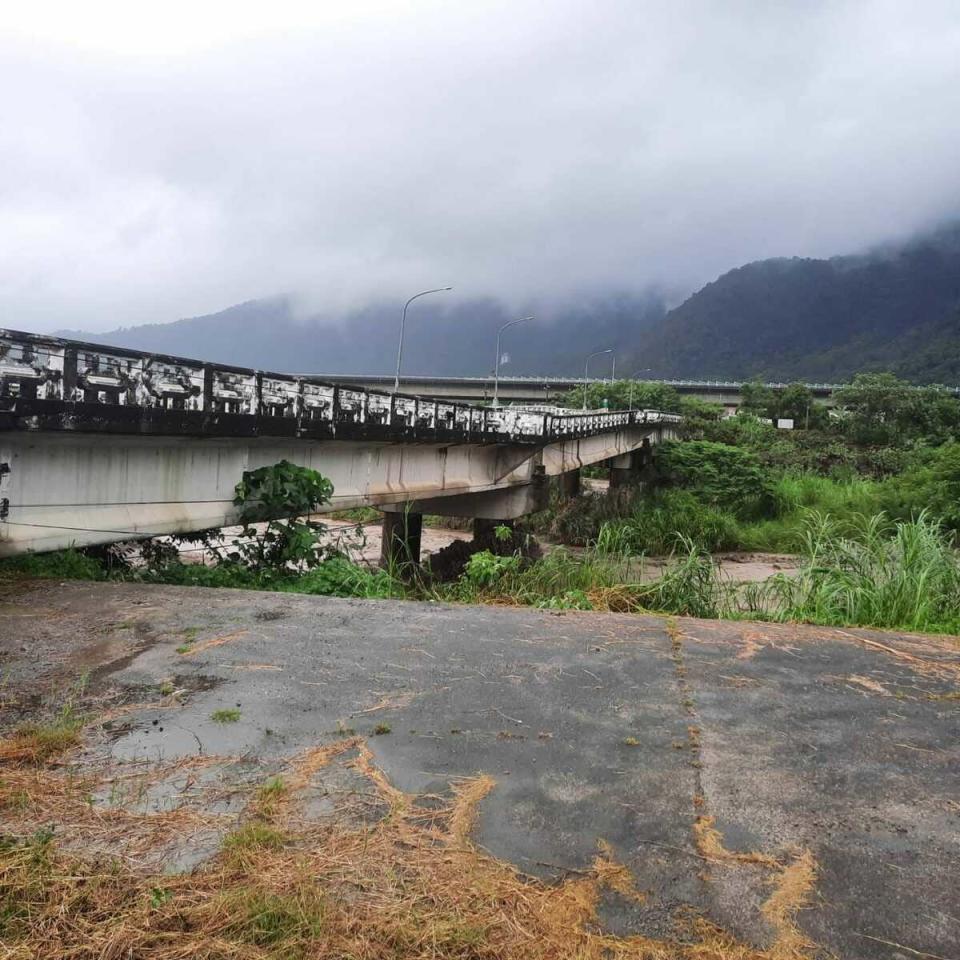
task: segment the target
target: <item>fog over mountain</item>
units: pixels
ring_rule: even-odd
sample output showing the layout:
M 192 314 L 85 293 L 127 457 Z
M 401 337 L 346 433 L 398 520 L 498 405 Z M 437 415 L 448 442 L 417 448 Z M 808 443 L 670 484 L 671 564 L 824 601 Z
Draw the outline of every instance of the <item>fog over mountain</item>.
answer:
M 656 293 L 585 300 L 561 310 L 544 310 L 536 320 L 510 327 L 502 344 L 502 373 L 580 376 L 589 352 L 614 348 L 620 376 L 744 379 L 755 375 L 771 379 L 843 380 L 862 370 L 892 370 L 915 381 L 960 383 L 960 226 L 959 222 L 915 238 L 904 244 L 823 260 L 794 257 L 757 261 L 730 270 L 670 310 Z M 298 319 L 287 297 L 245 303 L 209 316 L 106 332 L 103 342 L 149 350 L 275 370 L 316 373 L 391 373 L 394 368 L 399 321 L 397 304 L 382 303 L 351 312 L 342 322 Z M 403 370 L 409 374 L 485 375 L 494 367 L 497 329 L 513 316 L 503 304 L 491 299 L 460 302 L 439 298 L 419 300 L 408 317 Z M 598 376 L 613 373 L 612 357 L 596 357 L 590 372 Z M 85 339 L 98 335 L 66 330 L 66 335 Z
M 569 332 L 579 315 L 589 327 L 612 300 L 648 301 L 648 289 L 666 291 L 671 306 L 734 265 L 772 257 L 824 258 L 911 236 L 960 213 L 960 17 L 953 0 L 908 4 L 877 0 L 829 0 L 792 4 L 692 0 L 681 4 L 610 0 L 492 0 L 479 4 L 363 0 L 353 3 L 169 3 L 153 7 L 96 0 L 83 4 L 38 0 L 5 8 L 0 29 L 0 324 L 39 331 L 70 328 L 100 331 L 214 313 L 229 304 L 268 299 L 275 335 L 298 320 L 319 319 L 334 327 L 325 337 L 331 367 L 347 366 L 335 349 L 348 325 L 362 334 L 373 313 L 395 314 L 407 295 L 427 287 L 454 285 L 435 326 L 421 316 L 411 329 L 411 353 L 449 359 L 461 348 L 491 353 L 488 326 L 530 308 L 558 323 L 551 346 L 574 355 L 601 338 Z M 301 350 L 290 348 L 279 366 L 301 365 Z M 365 365 L 384 366 L 379 340 Z
M 353 311 L 340 323 L 299 318 L 288 297 L 276 297 L 233 306 L 215 314 L 167 324 L 148 325 L 96 334 L 73 330 L 60 331 L 66 336 L 170 354 L 286 372 L 392 374 L 395 369 L 400 313 L 396 305 L 382 303 Z M 654 294 L 588 301 L 511 328 L 502 341 L 502 373 L 569 375 L 583 368 L 587 353 L 610 346 L 618 350 L 622 364 L 641 336 L 663 318 L 665 309 L 663 301 Z M 502 303 L 486 298 L 443 306 L 425 301 L 409 312 L 405 338 L 403 371 L 408 374 L 486 375 L 495 368 L 497 328 L 514 317 Z M 591 372 L 610 374 L 612 367 L 610 357 L 595 358 Z M 633 372 L 621 366 L 621 374 Z

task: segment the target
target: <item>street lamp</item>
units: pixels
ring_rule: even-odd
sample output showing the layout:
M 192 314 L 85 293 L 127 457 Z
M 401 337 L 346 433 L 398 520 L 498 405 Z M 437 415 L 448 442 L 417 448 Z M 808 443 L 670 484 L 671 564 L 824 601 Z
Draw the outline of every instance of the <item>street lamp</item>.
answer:
M 608 348 L 608 349 L 597 351 L 590 354 L 586 357 L 584 369 L 583 398 L 583 411 L 586 411 L 587 407 L 587 388 L 588 370 L 589 360 L 598 355 L 611 354 L 614 352 L 612 348 Z
M 430 294 L 449 291 L 454 288 L 448 287 L 426 290 L 416 294 L 407 300 L 403 308 L 400 330 L 394 388 L 394 393 L 399 392 L 399 384 L 404 338 L 405 325 L 407 310 L 410 304 L 415 300 L 419 298 Z
M 509 321 L 501 326 L 498 331 L 497 337 L 495 370 L 494 385 L 494 391 L 492 405 L 494 408 L 498 407 L 498 384 L 499 368 L 501 353 L 501 336 L 504 330 L 513 325 L 532 320 L 535 318 L 531 316 Z
M 632 404 L 635 379 L 640 373 L 650 372 L 653 368 L 646 368 L 635 371 L 630 377 L 630 384 L 628 398 L 628 409 L 632 411 L 633 407 Z

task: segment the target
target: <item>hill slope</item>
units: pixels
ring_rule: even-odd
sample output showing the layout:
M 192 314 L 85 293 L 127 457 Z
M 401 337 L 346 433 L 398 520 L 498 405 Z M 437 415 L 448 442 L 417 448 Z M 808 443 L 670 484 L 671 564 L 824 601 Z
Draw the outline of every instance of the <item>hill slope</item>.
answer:
M 660 375 L 741 378 L 756 375 L 777 379 L 840 380 L 862 370 L 892 370 L 917 381 L 960 381 L 960 226 L 952 226 L 902 246 L 863 256 L 819 260 L 794 258 L 758 261 L 728 272 L 672 310 L 646 338 L 643 347 L 648 364 Z

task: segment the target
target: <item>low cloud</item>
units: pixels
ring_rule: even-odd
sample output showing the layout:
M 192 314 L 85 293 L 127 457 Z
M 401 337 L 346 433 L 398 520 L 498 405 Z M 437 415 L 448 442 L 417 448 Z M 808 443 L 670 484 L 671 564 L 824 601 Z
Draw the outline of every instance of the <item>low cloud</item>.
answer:
M 202 14 L 176 3 L 151 22 L 137 19 L 118 5 L 37 5 L 15 14 L 0 36 L 0 157 L 0 299 L 5 325 L 40 330 L 68 327 L 97 330 L 206 313 L 254 297 L 289 293 L 303 312 L 335 318 L 352 307 L 450 283 L 458 297 L 492 296 L 518 306 L 655 286 L 677 295 L 744 261 L 777 255 L 831 256 L 904 235 L 960 213 L 960 22 L 955 3 L 827 2 L 794 5 L 718 2 L 516 2 L 479 4 L 359 3 L 305 11 L 298 5 L 213 5 Z

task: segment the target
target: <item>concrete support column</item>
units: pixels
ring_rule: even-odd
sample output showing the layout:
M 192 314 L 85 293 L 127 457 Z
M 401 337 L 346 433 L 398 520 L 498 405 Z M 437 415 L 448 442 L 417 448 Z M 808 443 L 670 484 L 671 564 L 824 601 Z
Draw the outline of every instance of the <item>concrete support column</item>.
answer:
M 419 513 L 404 511 L 405 512 L 385 513 L 382 526 L 381 567 L 387 567 L 393 564 L 402 566 L 419 565 L 421 549 L 422 523 L 423 515 Z
M 581 472 L 578 467 L 577 469 L 560 474 L 560 481 L 561 493 L 564 498 L 575 498 L 580 494 L 581 486 Z
M 609 463 L 609 487 L 611 491 L 625 488 L 637 482 L 637 459 L 631 452 L 611 459 Z

